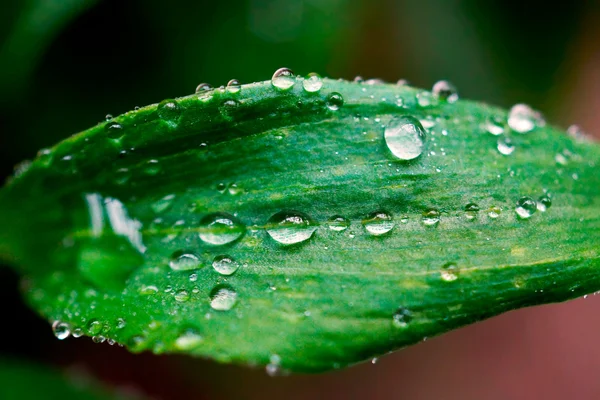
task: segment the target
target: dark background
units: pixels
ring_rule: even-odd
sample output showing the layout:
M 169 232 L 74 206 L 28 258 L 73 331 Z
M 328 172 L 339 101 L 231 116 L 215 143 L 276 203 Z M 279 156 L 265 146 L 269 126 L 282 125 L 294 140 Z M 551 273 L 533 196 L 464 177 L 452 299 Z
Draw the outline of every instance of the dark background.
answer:
M 200 81 L 222 86 L 233 77 L 245 82 L 269 79 L 275 69 L 285 65 L 304 75 L 313 71 L 334 78 L 353 79 L 356 75 L 393 81 L 404 77 L 417 86 L 429 88 L 438 79 L 448 79 L 457 85 L 461 96 L 504 106 L 525 101 L 543 112 L 551 123 L 564 127 L 576 122 L 591 134 L 600 137 L 600 8 L 596 1 L 566 2 L 485 0 L 295 0 L 185 1 L 3 0 L 0 16 L 0 179 L 11 175 L 14 164 L 34 156 L 37 150 L 102 121 L 107 113 L 116 115 L 141 105 L 192 93 Z M 352 398 L 361 399 L 600 399 L 600 347 L 597 343 L 600 299 L 596 298 L 517 311 L 435 338 L 371 363 L 324 375 L 271 378 L 261 371 L 178 356 L 131 355 L 123 349 L 93 343 L 88 339 L 57 341 L 48 324 L 21 303 L 16 274 L 0 267 L 0 356 L 19 357 L 97 376 L 103 382 L 163 399 L 261 399 L 265 398 L 310 399 Z

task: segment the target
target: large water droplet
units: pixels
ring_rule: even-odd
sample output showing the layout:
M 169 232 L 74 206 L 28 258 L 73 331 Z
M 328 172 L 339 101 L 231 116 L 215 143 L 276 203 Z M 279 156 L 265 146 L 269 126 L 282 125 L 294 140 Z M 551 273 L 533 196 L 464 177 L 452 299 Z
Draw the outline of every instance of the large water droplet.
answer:
M 426 137 L 424 128 L 418 120 L 411 116 L 402 116 L 394 119 L 385 127 L 384 136 L 387 146 L 394 156 L 402 160 L 411 160 L 420 156 L 424 150 Z
M 350 221 L 346 218 L 342 216 L 338 215 L 335 215 L 328 219 L 328 225 L 329 229 L 333 231 L 340 232 L 346 230 L 350 225 Z
M 410 311 L 405 308 L 401 307 L 393 314 L 392 322 L 395 327 L 399 328 L 403 328 L 407 327 L 410 322 L 411 322 L 413 317 L 412 316 L 410 312 Z
M 440 221 L 440 213 L 438 210 L 434 209 L 430 209 L 426 211 L 425 211 L 422 216 L 422 221 L 424 225 L 429 226 L 437 226 Z
M 280 68 L 273 74 L 271 82 L 274 87 L 281 90 L 288 90 L 293 86 L 295 82 L 295 78 L 294 74 L 291 69 L 285 68 Z
M 205 243 L 216 245 L 222 245 L 230 243 L 240 238 L 245 233 L 246 227 L 237 218 L 230 214 L 221 212 L 206 215 L 200 222 L 200 231 L 199 236 Z
M 323 84 L 323 82 L 321 78 L 318 74 L 314 73 L 310 73 L 304 80 L 303 83 L 303 87 L 306 92 L 312 93 L 317 92 L 322 88 Z
M 440 80 L 434 84 L 432 91 L 433 95 L 436 96 L 441 100 L 447 101 L 449 103 L 453 103 L 457 101 L 459 97 L 457 90 L 455 86 L 449 82 L 444 80 Z
M 279 243 L 286 245 L 295 244 L 308 240 L 317 228 L 317 225 L 307 214 L 297 211 L 290 210 L 288 211 L 280 211 L 269 218 L 267 225 L 266 230 L 270 237 Z
M 364 225 L 366 231 L 371 234 L 377 236 L 383 235 L 389 232 L 394 228 L 395 224 L 393 218 L 391 214 L 383 210 L 379 210 L 371 213 L 362 221 L 363 227 Z
M 342 106 L 344 102 L 344 100 L 341 94 L 336 92 L 332 92 L 329 96 L 326 104 L 329 109 L 333 111 L 335 111 L 339 110 Z
M 172 100 L 165 100 L 158 104 L 157 112 L 159 117 L 164 120 L 171 121 L 175 120 L 180 117 L 181 110 L 179 106 L 176 101 Z
M 472 220 L 476 218 L 478 213 L 480 209 L 478 205 L 474 203 L 468 203 L 465 207 L 465 217 L 470 220 Z
M 180 350 L 184 351 L 188 351 L 193 349 L 199 345 L 203 340 L 202 336 L 194 329 L 187 329 L 180 335 L 179 335 L 175 341 L 175 347 Z
M 203 267 L 200 258 L 195 254 L 191 252 L 187 251 L 178 251 L 173 254 L 169 263 L 170 268 L 176 271 L 183 271 L 197 269 Z
M 238 270 L 240 263 L 233 258 L 227 255 L 219 255 L 214 258 L 212 265 L 213 267 L 219 274 L 228 276 L 234 274 Z
M 229 310 L 233 308 L 237 302 L 237 292 L 231 287 L 227 285 L 218 285 L 211 291 L 210 296 L 210 306 L 215 310 L 221 311 L 225 311 Z
M 510 109 L 508 117 L 508 126 L 514 131 L 520 133 L 528 133 L 538 126 L 542 126 L 546 123 L 539 112 L 533 110 L 532 108 L 525 104 L 516 104 Z
M 52 329 L 54 334 L 57 339 L 62 340 L 63 340 L 69 337 L 71 333 L 69 325 L 67 323 L 59 321 L 55 321 L 52 325 Z
M 537 204 L 534 200 L 529 197 L 524 196 L 520 198 L 517 202 L 515 210 L 519 217 L 523 219 L 529 218 L 536 212 L 537 208 Z

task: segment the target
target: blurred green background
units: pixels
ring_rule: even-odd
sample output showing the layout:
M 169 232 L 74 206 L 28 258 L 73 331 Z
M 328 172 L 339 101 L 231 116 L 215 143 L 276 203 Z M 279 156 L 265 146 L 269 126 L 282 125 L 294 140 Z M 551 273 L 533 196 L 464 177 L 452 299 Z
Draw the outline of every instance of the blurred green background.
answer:
M 286 66 L 303 75 L 313 71 L 334 78 L 352 79 L 357 75 L 394 82 L 403 77 L 416 86 L 430 88 L 437 79 L 448 79 L 458 86 L 461 97 L 507 106 L 523 101 L 541 110 L 551 123 L 565 127 L 577 121 L 587 132 L 600 136 L 600 118 L 596 112 L 600 104 L 600 3 L 593 1 L 566 2 L 486 0 L 258 0 L 230 1 L 4 0 L 0 21 L 0 176 L 6 179 L 18 162 L 33 157 L 37 151 L 103 120 L 106 114 L 117 114 L 167 98 L 190 94 L 201 81 L 221 86 L 234 77 L 244 83 L 269 79 L 277 68 Z M 268 397 L 293 399 L 348 398 L 465 399 L 600 398 L 600 383 L 595 372 L 600 366 L 600 354 L 594 333 L 600 322 L 595 299 L 516 312 L 442 336 L 370 364 L 319 376 L 268 378 L 264 372 L 177 356 L 131 355 L 121 348 L 93 344 L 87 339 L 56 341 L 48 324 L 24 306 L 19 297 L 17 277 L 7 269 L 0 269 L 0 311 L 5 318 L 0 331 L 0 356 L 10 355 L 61 368 L 80 368 L 109 385 L 127 386 L 156 399 L 247 399 Z

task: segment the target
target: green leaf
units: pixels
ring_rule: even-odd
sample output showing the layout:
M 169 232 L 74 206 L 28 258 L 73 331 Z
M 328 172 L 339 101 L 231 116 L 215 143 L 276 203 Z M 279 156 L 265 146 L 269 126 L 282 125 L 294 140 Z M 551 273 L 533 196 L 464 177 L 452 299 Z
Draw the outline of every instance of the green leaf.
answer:
M 69 378 L 55 371 L 36 365 L 13 360 L 0 359 L 0 399 L 28 399 L 81 400 L 123 399 L 127 397 L 110 394 L 105 390 L 98 388 L 93 382 L 89 382 L 89 378 L 83 379 L 74 379 L 75 376 Z
M 284 75 L 276 83 L 266 82 L 206 91 L 132 111 L 65 140 L 39 157 L 0 193 L 0 208 L 3 220 L 0 252 L 26 276 L 23 286 L 27 301 L 58 328 L 57 336 L 64 337 L 69 331 L 125 344 L 130 350 L 193 354 L 227 362 L 267 365 L 267 371 L 320 371 L 349 365 L 515 308 L 570 299 L 600 289 L 600 174 L 600 147 L 578 135 L 568 135 L 548 125 L 532 110 L 521 105 L 508 112 L 479 103 L 459 100 L 449 87 L 439 84 L 434 94 L 407 86 L 291 78 Z

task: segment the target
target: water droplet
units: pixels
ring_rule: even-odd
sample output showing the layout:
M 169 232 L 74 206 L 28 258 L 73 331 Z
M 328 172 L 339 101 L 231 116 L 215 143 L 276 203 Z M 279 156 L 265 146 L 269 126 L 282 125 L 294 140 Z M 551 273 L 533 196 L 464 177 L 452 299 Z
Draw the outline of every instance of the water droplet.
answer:
M 440 220 L 440 213 L 438 210 L 434 209 L 430 209 L 426 211 L 425 211 L 422 216 L 422 221 L 424 225 L 429 226 L 436 226 L 439 224 Z
M 226 90 L 231 93 L 237 93 L 241 90 L 241 86 L 240 82 L 237 79 L 233 79 L 229 81 L 226 87 Z
M 435 99 L 432 93 L 425 91 L 421 92 L 416 95 L 418 105 L 423 108 L 430 107 L 428 106 L 434 105 L 435 101 Z
M 468 203 L 465 207 L 465 217 L 470 220 L 472 220 L 476 218 L 478 213 L 480 209 L 478 205 L 474 203 Z
M 237 302 L 237 292 L 231 287 L 227 285 L 218 285 L 210 292 L 210 305 L 214 310 L 221 311 L 225 311 L 229 310 L 233 308 Z
M 219 274 L 228 276 L 234 274 L 238 269 L 240 265 L 235 259 L 227 255 L 219 255 L 214 258 L 212 265 L 213 267 Z
M 161 170 L 161 168 L 158 160 L 154 159 L 150 159 L 146 164 L 146 166 L 144 170 L 145 173 L 151 176 L 154 176 L 158 174 Z
M 113 119 L 113 115 L 111 114 L 106 114 L 105 119 L 105 121 L 109 121 Z
M 455 86 L 449 82 L 444 80 L 440 80 L 434 84 L 432 91 L 433 95 L 438 97 L 441 100 L 443 100 L 449 103 L 453 103 L 457 101 L 459 97 L 457 90 Z
M 410 312 L 410 311 L 405 308 L 401 307 L 393 314 L 392 322 L 395 327 L 400 328 L 404 328 L 408 326 L 412 319 L 413 318 Z
M 442 268 L 440 272 L 441 273 L 441 277 L 444 281 L 448 282 L 455 281 L 458 277 L 458 268 L 456 264 L 454 263 L 446 263 Z
M 516 104 L 510 109 L 508 117 L 508 126 L 514 131 L 520 133 L 528 133 L 537 127 L 535 126 L 543 126 L 545 123 L 541 114 L 525 104 Z
M 303 83 L 303 87 L 306 92 L 312 93 L 317 92 L 322 88 L 323 84 L 323 82 L 321 78 L 318 74 L 314 73 L 310 73 L 304 80 Z
M 504 121 L 501 117 L 497 116 L 491 116 L 486 120 L 486 124 L 485 127 L 487 132 L 495 136 L 496 136 L 500 135 L 504 133 L 504 126 L 505 122 Z
M 307 215 L 298 211 L 288 210 L 290 211 L 280 211 L 269 218 L 267 225 L 266 230 L 270 237 L 279 243 L 286 245 L 295 244 L 308 240 L 317 228 L 317 224 Z
M 498 139 L 497 144 L 497 149 L 501 154 L 505 155 L 509 155 L 513 153 L 515 149 L 515 147 L 510 138 L 506 137 L 503 137 Z
M 126 324 L 126 321 L 122 318 L 118 318 L 116 321 L 116 327 L 117 329 L 121 329 L 125 328 Z
M 54 334 L 57 339 L 62 340 L 63 340 L 69 337 L 71 333 L 70 330 L 69 326 L 67 323 L 59 321 L 55 321 L 52 325 L 52 329 Z
M 75 338 L 81 338 L 79 337 L 83 336 L 83 330 L 79 328 L 77 328 L 73 330 L 72 335 Z
M 95 319 L 91 319 L 86 326 L 87 334 L 91 336 L 99 334 L 102 331 L 103 327 L 102 323 L 99 320 Z
M 274 354 L 270 356 L 269 364 L 266 365 L 265 370 L 268 375 L 272 377 L 281 375 L 281 358 L 278 354 Z
M 164 120 L 171 121 L 176 120 L 181 115 L 181 110 L 178 104 L 173 100 L 165 100 L 158 104 L 157 112 L 159 117 Z
M 379 358 L 375 357 L 371 359 L 371 364 L 373 364 L 373 365 L 377 364 L 378 360 L 378 359 Z
M 190 282 L 196 282 L 198 278 L 198 274 L 194 273 L 190 274 L 189 278 Z
M 146 338 L 140 335 L 136 335 L 132 337 L 127 341 L 128 348 L 133 351 L 141 351 L 146 343 Z
M 273 74 L 271 82 L 274 87 L 280 90 L 288 90 L 293 86 L 295 82 L 295 78 L 294 74 L 291 69 L 285 68 L 280 68 Z
M 329 109 L 333 111 L 336 111 L 340 109 L 344 102 L 342 95 L 336 92 L 332 92 L 329 96 L 326 104 Z
M 409 86 L 410 84 L 408 80 L 404 79 L 400 79 L 395 83 L 399 86 Z
M 169 263 L 170 268 L 176 271 L 184 271 L 196 269 L 201 268 L 202 264 L 200 258 L 195 254 L 191 252 L 187 251 L 178 251 L 173 254 Z
M 107 124 L 106 123 L 105 128 L 107 136 L 108 137 L 112 139 L 117 139 L 123 136 L 124 132 L 122 125 L 116 122 L 111 122 Z
M 346 230 L 350 225 L 350 220 L 342 216 L 338 215 L 335 215 L 328 219 L 328 225 L 329 229 L 333 231 L 340 232 Z
M 395 224 L 392 215 L 383 210 L 379 210 L 371 213 L 362 221 L 362 223 L 367 232 L 373 235 L 378 236 L 383 235 L 389 232 L 394 228 Z
M 227 189 L 227 185 L 223 183 L 219 183 L 217 186 L 217 191 L 221 192 L 219 193 L 224 193 Z
M 494 219 L 498 218 L 501 214 L 502 210 L 500 207 L 496 206 L 491 206 L 488 211 L 488 215 L 489 217 Z
M 181 290 L 177 292 L 174 297 L 176 301 L 181 302 L 185 302 L 189 300 L 190 298 L 190 297 L 189 293 L 185 290 Z
M 524 196 L 526 197 L 522 197 L 517 201 L 515 210 L 519 217 L 523 219 L 529 218 L 536 212 L 537 208 L 537 204 L 534 200 L 529 197 Z
M 198 85 L 195 91 L 196 93 L 200 93 L 208 91 L 213 89 L 213 88 L 210 84 L 206 83 L 202 83 Z
M 537 203 L 537 208 L 540 212 L 544 212 L 548 210 L 547 209 L 551 207 L 552 203 L 551 199 L 549 195 L 544 195 L 539 198 L 539 199 Z
M 175 347 L 180 350 L 184 351 L 188 351 L 200 345 L 203 340 L 202 336 L 194 329 L 186 329 L 175 341 Z
M 105 337 L 101 335 L 97 335 L 92 337 L 92 341 L 97 344 L 102 343 L 104 343 L 106 341 L 106 337 Z
M 144 286 L 140 287 L 139 292 L 141 295 L 153 295 L 157 293 L 158 292 L 158 288 L 156 286 L 152 285 L 142 285 Z
M 237 218 L 230 214 L 221 212 L 206 215 L 200 222 L 200 229 L 199 237 L 206 243 L 214 245 L 222 245 L 230 243 L 240 238 L 245 233 L 246 227 Z
M 175 199 L 175 195 L 173 194 L 169 194 L 160 199 L 153 203 L 152 203 L 151 207 L 154 212 L 158 214 L 163 212 L 167 210 L 171 205 L 172 204 L 174 199 Z
M 244 190 L 235 183 L 231 183 L 228 188 L 228 192 L 232 195 L 238 195 L 242 193 L 243 191 Z
M 403 116 L 393 119 L 386 127 L 384 131 L 384 137 L 387 146 L 394 156 L 402 160 L 411 160 L 420 156 L 424 150 L 426 137 L 424 128 L 418 120 L 411 116 Z

